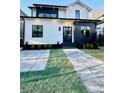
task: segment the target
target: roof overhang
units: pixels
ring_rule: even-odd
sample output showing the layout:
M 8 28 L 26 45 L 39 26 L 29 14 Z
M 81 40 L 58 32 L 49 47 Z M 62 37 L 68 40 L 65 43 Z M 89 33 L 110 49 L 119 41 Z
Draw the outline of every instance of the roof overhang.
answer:
M 32 9 L 33 8 L 42 7 L 55 8 L 67 8 L 67 6 L 56 5 L 52 5 L 42 4 L 33 4 L 33 6 L 29 6 L 28 8 Z
M 46 7 L 61 7 L 66 8 L 67 6 L 56 5 L 52 5 L 42 4 L 32 4 L 36 7 L 43 7 L 41 6 Z
M 26 18 L 30 18 L 37 19 L 35 18 L 40 19 L 52 19 L 50 20 L 54 19 L 58 20 L 56 19 L 61 20 L 71 20 L 77 22 L 90 22 L 94 23 L 101 22 L 101 20 L 97 20 L 89 19 L 79 19 L 67 18 L 51 18 L 39 17 L 33 17 L 25 16 L 21 16 L 19 17 Z

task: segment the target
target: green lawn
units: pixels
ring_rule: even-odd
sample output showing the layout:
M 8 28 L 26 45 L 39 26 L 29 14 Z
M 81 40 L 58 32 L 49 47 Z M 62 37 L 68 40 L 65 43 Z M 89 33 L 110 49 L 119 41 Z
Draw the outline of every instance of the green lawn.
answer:
M 22 93 L 87 93 L 87 91 L 79 77 L 78 77 L 76 73 L 73 69 L 73 67 L 71 63 L 69 61 L 64 53 L 61 49 L 52 49 L 50 53 L 50 54 L 47 66 L 45 70 L 41 71 L 30 72 L 22 73 L 20 74 L 21 84 L 21 88 L 20 86 L 21 92 Z
M 83 51 L 97 58 L 98 59 L 102 60 L 103 62 L 104 60 L 104 49 L 105 48 L 101 47 L 98 49 L 80 49 Z

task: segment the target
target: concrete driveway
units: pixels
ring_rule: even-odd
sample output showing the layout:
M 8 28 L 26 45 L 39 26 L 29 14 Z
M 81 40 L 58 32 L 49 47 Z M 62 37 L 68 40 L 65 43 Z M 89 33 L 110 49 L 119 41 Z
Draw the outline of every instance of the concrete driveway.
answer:
M 65 53 L 68 57 L 71 63 L 73 64 L 74 68 L 74 69 L 77 73 L 86 87 L 88 91 L 88 93 L 104 93 L 104 66 L 103 62 L 99 60 L 94 57 L 93 57 L 78 49 L 63 49 Z
M 21 56 L 20 61 L 20 72 L 34 71 L 43 70 L 45 69 L 47 62 L 49 56 L 50 50 L 24 50 L 23 52 L 22 50 L 20 56 L 21 54 L 20 58 Z

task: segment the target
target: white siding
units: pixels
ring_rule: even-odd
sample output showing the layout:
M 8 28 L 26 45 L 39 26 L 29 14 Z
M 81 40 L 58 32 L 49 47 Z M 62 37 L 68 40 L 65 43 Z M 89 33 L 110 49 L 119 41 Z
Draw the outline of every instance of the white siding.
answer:
M 32 17 L 36 17 L 36 8 L 32 8 Z
M 66 18 L 75 18 L 75 10 L 80 10 L 80 19 L 84 19 L 88 18 L 88 10 L 84 7 L 81 5 L 77 3 L 71 6 L 68 6 L 66 10 Z
M 63 31 L 62 27 L 61 22 L 56 21 L 58 20 L 52 20 L 54 19 L 50 20 L 45 19 L 47 20 L 43 19 L 45 20 L 42 19 L 38 19 L 34 18 L 36 19 L 26 19 L 25 24 L 25 43 L 28 42 L 28 44 L 57 44 L 57 42 L 62 43 L 63 41 L 63 33 L 62 29 Z M 32 38 L 32 25 L 43 25 L 43 37 L 41 38 Z M 61 31 L 59 31 L 59 27 L 61 27 Z
M 87 19 L 89 15 L 89 13 L 87 9 L 85 9 L 87 8 L 83 6 L 78 3 L 74 3 L 76 4 L 70 5 L 66 8 L 64 9 L 61 8 L 61 10 L 60 8 L 58 12 L 59 18 L 75 18 L 75 10 L 80 10 L 80 19 Z M 33 17 L 36 17 L 36 8 L 34 8 L 32 9 L 33 15 Z
M 64 9 L 59 9 L 58 16 L 59 14 L 59 18 L 64 18 L 66 15 L 66 10 Z

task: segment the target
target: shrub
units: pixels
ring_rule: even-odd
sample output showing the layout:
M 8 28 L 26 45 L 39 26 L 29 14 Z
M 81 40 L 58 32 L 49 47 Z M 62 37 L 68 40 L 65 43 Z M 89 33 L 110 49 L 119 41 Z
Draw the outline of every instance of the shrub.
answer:
M 96 50 L 98 47 L 98 46 L 97 42 L 95 42 L 94 41 L 93 46 Z
M 44 48 L 47 48 L 49 46 L 45 45 L 44 44 Z
M 37 48 L 40 49 L 41 47 L 41 45 L 38 45 Z
M 48 45 L 49 48 L 52 48 L 52 45 Z
M 86 47 L 86 45 L 84 43 L 83 46 L 84 50 Z
M 86 45 L 87 48 L 90 48 L 90 44 L 88 42 Z
M 43 46 L 43 45 L 40 46 L 42 50 Z
M 34 49 L 36 46 L 35 45 L 31 45 L 31 49 Z
M 93 48 L 93 44 L 90 44 L 90 48 Z

